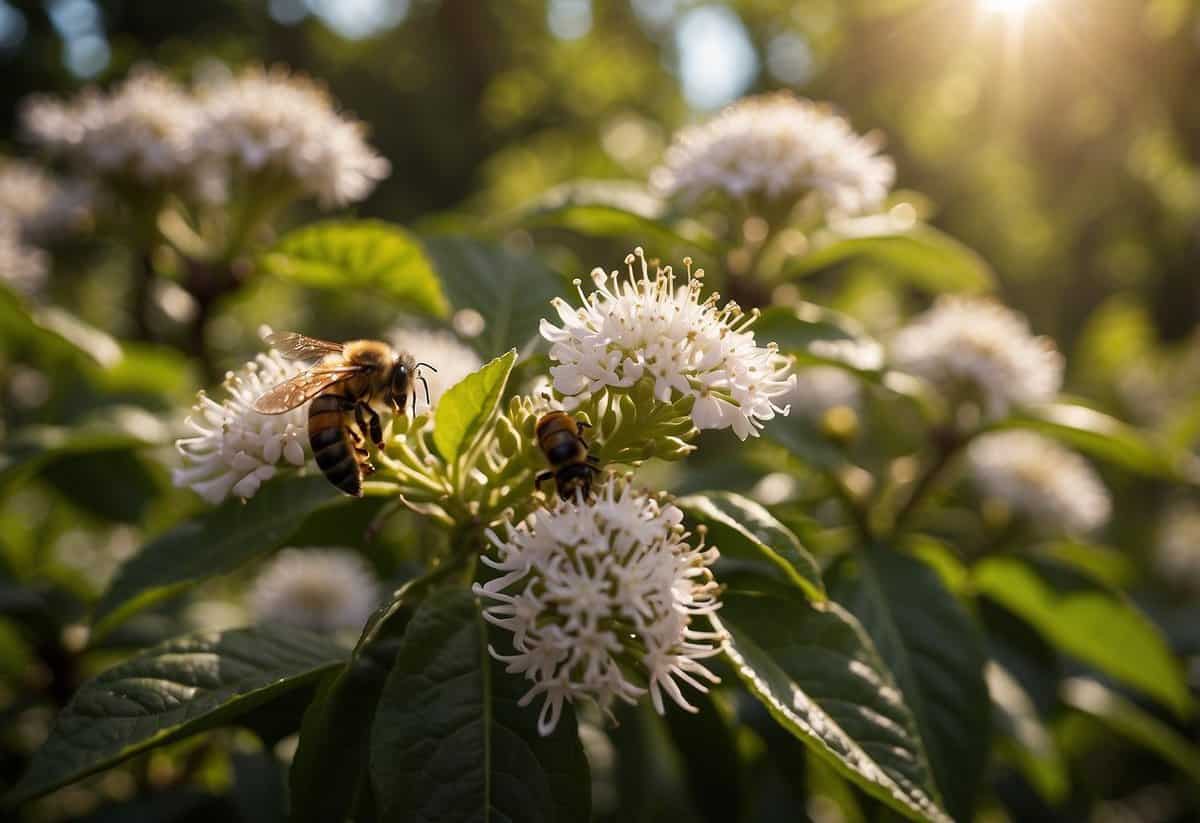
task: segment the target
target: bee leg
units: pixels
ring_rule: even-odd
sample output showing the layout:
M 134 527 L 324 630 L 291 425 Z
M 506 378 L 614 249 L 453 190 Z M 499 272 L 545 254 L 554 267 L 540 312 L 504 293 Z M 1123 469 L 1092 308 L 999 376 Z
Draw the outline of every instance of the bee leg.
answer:
M 378 447 L 382 447 L 382 435 L 380 434 L 377 440 L 374 436 L 375 430 L 378 426 L 378 416 L 364 403 L 357 403 L 354 407 L 354 415 L 360 442 L 366 442 L 368 439 Z M 364 411 L 371 415 L 373 419 L 374 426 L 370 425 L 367 419 L 364 415 Z
M 354 450 L 359 460 L 359 464 L 366 475 L 373 474 L 376 470 L 369 460 L 369 451 L 365 448 L 361 439 L 357 439 L 355 445 Z
M 579 431 L 578 439 L 585 449 L 590 447 L 589 445 L 582 435 L 582 431 L 585 429 L 592 428 L 591 424 L 577 420 L 576 424 Z
M 553 479 L 554 475 L 552 471 L 547 470 L 538 474 L 535 479 L 535 488 L 540 491 L 543 484 L 548 480 Z
M 368 420 L 368 430 L 371 442 L 378 448 L 382 450 L 384 446 L 382 427 L 379 414 L 372 408 L 369 405 L 363 404 L 358 408 L 365 410 Z

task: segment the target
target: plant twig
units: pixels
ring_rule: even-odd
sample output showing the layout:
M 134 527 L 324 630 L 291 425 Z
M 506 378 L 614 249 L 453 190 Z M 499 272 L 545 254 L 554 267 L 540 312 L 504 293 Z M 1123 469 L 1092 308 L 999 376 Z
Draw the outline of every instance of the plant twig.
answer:
M 935 448 L 934 457 L 916 482 L 908 498 L 896 513 L 892 523 L 892 534 L 899 533 L 904 527 L 923 501 L 927 497 L 959 451 L 966 445 L 970 438 L 950 428 L 935 431 L 933 439 Z

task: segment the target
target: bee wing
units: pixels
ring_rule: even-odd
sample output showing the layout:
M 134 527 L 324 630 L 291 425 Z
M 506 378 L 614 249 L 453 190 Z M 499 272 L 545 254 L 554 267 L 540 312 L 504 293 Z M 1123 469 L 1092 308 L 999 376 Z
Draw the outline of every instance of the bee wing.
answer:
M 319 359 L 330 354 L 340 354 L 343 350 L 342 344 L 310 337 L 294 332 L 281 332 L 267 335 L 263 340 L 269 345 L 277 349 L 285 358 L 295 360 L 308 360 Z
M 264 414 L 282 414 L 301 405 L 337 383 L 344 381 L 365 370 L 361 366 L 344 366 L 328 368 L 314 367 L 269 390 L 257 398 L 253 405 L 255 411 Z

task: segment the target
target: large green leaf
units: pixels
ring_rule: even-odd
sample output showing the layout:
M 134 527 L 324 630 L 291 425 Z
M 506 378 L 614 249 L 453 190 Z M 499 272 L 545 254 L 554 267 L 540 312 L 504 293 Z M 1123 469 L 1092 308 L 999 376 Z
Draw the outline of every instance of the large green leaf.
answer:
M 140 523 L 146 512 L 168 485 L 161 467 L 149 462 L 132 450 L 119 449 L 71 455 L 52 461 L 42 469 L 41 476 L 58 492 L 80 509 L 106 520 L 127 523 Z
M 819 238 L 815 250 L 788 263 L 784 270 L 784 276 L 794 278 L 848 263 L 862 262 L 878 266 L 891 275 L 903 278 L 917 286 L 936 292 L 982 292 L 992 287 L 994 279 L 990 266 L 976 252 L 950 236 L 928 225 L 920 225 L 906 231 L 866 236 Z
M 242 564 L 280 545 L 300 529 L 305 518 L 322 507 L 340 504 L 350 499 L 340 493 L 323 476 L 280 477 L 265 485 L 250 501 L 230 500 L 217 508 L 171 529 L 148 543 L 120 568 L 96 607 L 93 618 L 93 638 L 103 635 L 132 614 L 164 599 L 204 579 L 232 571 Z
M 442 317 L 449 310 L 441 284 L 419 241 L 400 227 L 381 221 L 325 221 L 309 225 L 285 236 L 259 260 L 262 268 L 275 276 L 309 287 L 325 289 L 363 288 L 371 290 L 405 307 Z
M 74 457 L 106 453 L 125 452 L 164 443 L 169 439 L 169 430 L 159 419 L 138 408 L 126 406 L 113 406 L 98 412 L 72 426 L 31 425 L 14 431 L 9 436 L 0 455 L 0 490 L 12 482 L 24 482 L 28 477 L 57 462 Z
M 1164 723 L 1129 700 L 1095 680 L 1088 678 L 1070 678 L 1061 683 L 1060 696 L 1065 704 L 1078 711 L 1097 718 L 1116 732 L 1136 744 L 1154 752 L 1193 781 L 1200 784 L 1200 748 Z
M 993 705 L 1001 752 L 1007 755 L 1031 784 L 1049 804 L 1059 804 L 1069 792 L 1069 776 L 1065 760 L 1038 714 L 1032 699 L 1013 676 L 999 664 L 990 662 L 987 669 L 987 680 Z
M 536 731 L 537 707 L 518 707 L 517 700 L 528 684 L 509 674 L 488 655 L 488 631 L 473 596 L 463 589 L 443 589 L 428 597 L 410 621 L 384 689 L 371 732 L 371 777 L 381 821 L 564 821 L 587 821 L 590 807 L 588 770 L 571 707 L 566 705 L 554 733 L 541 738 Z
M 377 705 L 401 636 L 414 610 L 432 583 L 441 576 L 450 564 L 444 564 L 433 573 L 408 582 L 377 610 L 365 628 L 348 664 L 325 681 L 305 713 L 298 746 L 289 774 L 290 793 L 293 823 L 321 823 L 346 819 L 367 778 L 370 730 Z
M 805 550 L 795 535 L 759 504 L 738 494 L 726 492 L 710 492 L 681 498 L 676 502 L 693 524 L 706 526 L 708 542 L 720 548 L 722 566 L 739 570 L 748 570 L 798 585 L 811 599 L 822 600 L 826 597 L 817 561 Z
M 435 413 L 433 439 L 438 452 L 448 464 L 452 464 L 470 448 L 483 428 L 495 414 L 517 356 L 515 349 L 496 358 L 452 387 L 439 399 Z
M 110 336 L 88 325 L 59 308 L 31 309 L 25 306 L 22 300 L 9 290 L 0 285 L 0 351 L 7 353 L 19 351 L 29 354 L 40 362 L 68 363 L 87 373 L 111 367 L 121 360 L 122 354 L 119 344 Z
M 366 768 L 369 730 L 387 670 L 369 657 L 352 662 L 325 680 L 304 715 L 297 749 L 289 773 L 292 823 L 321 823 L 345 820 L 349 814 Z
M 483 331 L 471 340 L 484 357 L 494 356 L 512 347 L 522 349 L 537 335 L 539 322 L 550 309 L 550 301 L 564 291 L 564 280 L 536 256 L 518 253 L 473 239 L 451 235 L 424 237 L 423 243 L 443 282 L 452 306 L 457 310 L 472 309 L 484 319 Z
M 1074 447 L 1098 459 L 1134 472 L 1154 476 L 1173 476 L 1177 471 L 1163 450 L 1136 429 L 1111 416 L 1084 406 L 1060 403 L 1027 410 L 997 423 L 992 427 L 998 429 L 1022 428 L 1032 430 Z
M 884 347 L 853 318 L 820 305 L 802 302 L 789 307 L 775 306 L 766 309 L 754 327 L 756 337 L 761 343 L 776 342 L 782 352 L 793 357 L 799 366 L 831 366 L 850 371 L 859 378 L 915 401 L 931 413 L 936 413 L 938 400 L 932 395 L 924 382 L 907 374 L 887 368 Z M 826 456 L 818 455 L 816 459 L 826 463 L 830 462 Z M 798 455 L 807 460 L 801 450 Z M 773 425 L 766 432 L 772 434 Z
M 1048 563 L 1033 563 L 1013 557 L 990 557 L 974 567 L 971 580 L 976 591 L 1008 609 L 1033 626 L 1056 647 L 1187 716 L 1193 705 L 1179 661 L 1173 656 L 1158 628 L 1121 594 L 1067 568 Z
M 688 701 L 698 710 L 694 713 L 674 710 L 668 711 L 662 719 L 679 758 L 691 797 L 701 820 L 718 823 L 739 819 L 746 804 L 744 766 L 741 760 L 735 725 L 711 694 L 688 694 Z
M 870 547 L 840 564 L 834 596 L 857 616 L 896 678 L 906 704 L 912 709 L 936 781 L 950 813 L 957 819 L 968 819 L 983 775 L 990 746 L 990 701 L 984 674 L 986 656 L 983 635 L 971 617 L 945 586 L 936 571 L 919 560 L 889 548 Z
M 788 307 L 779 306 L 767 308 L 754 326 L 756 338 L 762 342 L 776 342 L 783 352 L 794 356 L 802 363 L 836 366 L 854 371 L 865 377 L 879 378 L 884 361 L 883 347 L 866 332 L 854 319 L 825 307 L 810 302 Z
M 857 620 L 834 602 L 810 603 L 793 588 L 762 577 L 739 576 L 728 579 L 719 621 L 731 635 L 726 649 L 741 678 L 784 727 L 851 781 L 906 816 L 917 820 L 946 821 L 950 819 L 939 807 L 939 800 L 916 724 L 891 675 Z
M 293 689 L 304 686 L 346 658 L 346 651 L 325 638 L 297 629 L 279 626 L 264 626 L 217 633 L 202 633 L 166 642 L 108 670 L 83 685 L 58 718 L 45 744 L 38 750 L 27 773 L 6 800 L 11 803 L 23 801 L 112 766 L 147 749 L 220 725 Z
M 523 225 L 534 227 L 548 226 L 559 227 L 590 236 L 630 238 L 647 245 L 662 246 L 664 251 L 675 246 L 692 246 L 713 254 L 716 249 L 716 242 L 698 223 L 671 221 L 666 201 L 639 182 L 614 180 L 580 180 L 565 183 L 550 189 L 525 208 L 519 218 Z

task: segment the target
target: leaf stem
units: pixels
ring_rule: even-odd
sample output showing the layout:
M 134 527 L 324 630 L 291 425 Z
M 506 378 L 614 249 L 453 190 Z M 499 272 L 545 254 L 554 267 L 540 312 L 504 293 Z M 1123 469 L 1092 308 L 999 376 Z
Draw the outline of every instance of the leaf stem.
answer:
M 826 470 L 825 474 L 832 486 L 836 496 L 866 546 L 872 545 L 875 539 L 868 508 L 862 504 L 838 474 L 832 470 Z
M 900 533 L 924 500 L 934 488 L 937 482 L 955 457 L 970 440 L 972 435 L 962 433 L 951 427 L 943 427 L 933 431 L 934 456 L 916 482 L 908 498 L 896 513 L 893 519 L 891 531 L 895 535 Z

